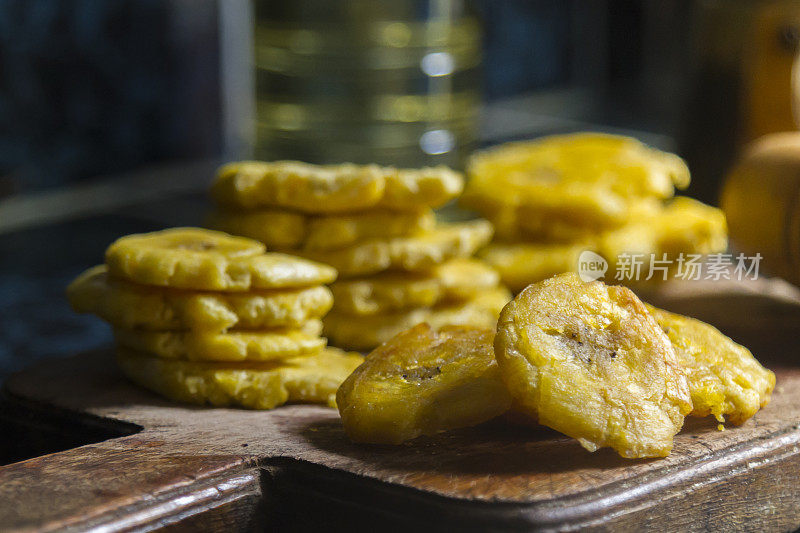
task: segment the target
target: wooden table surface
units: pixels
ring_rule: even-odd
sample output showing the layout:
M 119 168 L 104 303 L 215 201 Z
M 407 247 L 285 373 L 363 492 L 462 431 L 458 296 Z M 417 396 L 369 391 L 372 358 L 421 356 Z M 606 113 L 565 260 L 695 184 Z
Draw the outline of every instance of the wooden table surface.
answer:
M 606 449 L 590 454 L 572 440 L 545 428 L 512 426 L 499 422 L 416 440 L 399 447 L 355 445 L 346 439 L 334 409 L 296 404 L 266 412 L 188 407 L 169 403 L 128 383 L 116 370 L 110 352 L 102 351 L 41 363 L 11 378 L 5 385 L 4 417 L 32 427 L 59 426 L 94 435 L 95 442 L 0 467 L 0 527 L 9 530 L 46 530 L 104 528 L 113 531 L 166 527 L 182 530 L 216 527 L 232 530 L 280 526 L 291 529 L 353 525 L 378 529 L 453 527 L 466 530 L 571 530 L 584 528 L 673 531 L 735 529 L 784 531 L 800 527 L 800 369 L 795 352 L 800 313 L 793 295 L 774 294 L 774 286 L 742 290 L 716 289 L 663 292 L 661 302 L 675 309 L 717 314 L 716 323 L 739 340 L 745 339 L 778 376 L 778 385 L 770 405 L 741 427 L 718 431 L 713 419 L 688 419 L 669 458 L 653 460 L 627 460 Z

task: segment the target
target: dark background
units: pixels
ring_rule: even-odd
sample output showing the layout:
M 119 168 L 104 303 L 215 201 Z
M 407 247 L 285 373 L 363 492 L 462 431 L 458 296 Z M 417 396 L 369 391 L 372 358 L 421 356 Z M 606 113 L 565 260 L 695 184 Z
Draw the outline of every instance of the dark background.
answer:
M 47 355 L 67 355 L 110 342 L 110 331 L 99 319 L 72 314 L 62 294 L 67 283 L 82 270 L 101 261 L 104 248 L 119 235 L 174 225 L 200 224 L 205 203 L 203 191 L 223 153 L 220 4 L 212 0 L 0 0 L 0 377 Z M 760 68 L 759 53 L 772 58 L 780 77 L 790 70 L 800 33 L 794 19 L 763 20 L 754 10 L 798 6 L 798 2 L 731 0 L 485 0 L 472 3 L 484 26 L 483 90 L 486 116 L 481 132 L 481 145 L 551 133 L 588 129 L 628 133 L 687 158 L 694 176 L 689 194 L 716 204 L 719 184 L 742 143 L 748 139 L 743 87 L 754 86 L 753 95 L 788 84 Z
M 1 0 L 0 11 L 0 194 L 15 194 L 133 168 L 160 161 L 217 155 L 221 154 L 218 5 L 213 1 L 113 0 Z M 599 95 L 619 82 L 641 80 L 645 74 L 645 27 L 652 3 L 636 1 L 585 2 L 558 0 L 487 0 L 471 4 L 484 22 L 484 95 L 487 102 L 550 88 L 593 87 Z M 594 117 L 601 123 L 630 127 L 632 116 L 615 116 L 612 108 Z M 668 28 L 681 2 L 667 2 L 657 11 L 663 25 Z M 677 39 L 666 52 L 677 52 Z

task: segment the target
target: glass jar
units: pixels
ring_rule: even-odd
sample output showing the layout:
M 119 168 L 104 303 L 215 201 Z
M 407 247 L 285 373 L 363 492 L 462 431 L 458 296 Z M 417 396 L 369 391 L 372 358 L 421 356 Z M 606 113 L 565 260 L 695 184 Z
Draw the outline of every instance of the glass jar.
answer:
M 461 0 L 296 0 L 292 2 L 255 1 L 255 69 L 257 118 L 255 156 L 260 159 L 296 159 L 318 163 L 348 162 L 411 166 L 442 164 L 459 167 L 475 143 L 480 93 L 481 32 L 477 19 Z

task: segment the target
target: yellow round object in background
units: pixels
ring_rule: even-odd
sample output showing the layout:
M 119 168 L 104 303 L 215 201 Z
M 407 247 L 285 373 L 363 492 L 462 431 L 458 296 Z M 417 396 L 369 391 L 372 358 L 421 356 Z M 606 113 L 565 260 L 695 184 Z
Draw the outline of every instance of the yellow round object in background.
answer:
M 98 265 L 81 274 L 67 287 L 67 297 L 76 312 L 93 313 L 115 326 L 128 329 L 163 330 L 193 330 L 221 332 L 230 328 L 255 329 L 282 327 L 300 327 L 309 320 L 322 318 L 333 305 L 333 295 L 326 286 L 240 292 L 219 292 L 191 291 L 141 285 L 108 277 L 106 265 Z
M 250 331 L 230 331 L 222 333 L 195 331 L 151 331 L 114 328 L 115 339 L 119 345 L 134 350 L 165 358 L 212 361 L 273 361 L 320 352 L 325 346 L 327 341 L 319 336 L 323 327 L 319 320 L 311 320 L 298 329 L 279 328 Z
M 191 361 L 153 357 L 143 353 L 121 348 L 117 350 L 117 362 L 124 374 L 135 383 L 174 401 L 202 405 L 208 404 L 219 407 L 234 406 L 255 409 L 271 409 L 289 402 L 314 403 L 335 407 L 335 394 L 340 385 L 363 360 L 361 354 L 349 353 L 333 348 L 327 348 L 314 355 L 295 358 L 275 363 L 223 363 Z
M 424 271 L 453 258 L 462 258 L 471 256 L 490 241 L 493 231 L 491 224 L 484 220 L 475 220 L 467 222 L 440 225 L 431 231 L 413 236 L 388 239 L 372 239 L 358 243 L 346 248 L 322 251 L 292 250 L 287 252 L 332 266 L 338 271 L 340 278 L 349 278 L 379 273 L 389 270 L 398 271 Z
M 221 168 L 211 190 L 213 198 L 222 205 L 247 209 L 266 207 L 286 208 L 308 213 L 322 214 L 356 212 L 372 208 L 385 208 L 397 210 L 417 209 L 421 207 L 438 207 L 458 196 L 464 187 L 462 174 L 443 166 L 414 169 L 401 169 L 371 165 L 357 165 L 348 163 L 337 165 L 317 165 L 295 161 L 243 161 L 228 164 Z
M 291 287 L 300 287 L 331 282 L 337 275 L 333 268 L 303 259 L 282 254 L 264 253 L 265 246 L 257 241 L 242 237 L 235 237 L 218 231 L 196 228 L 174 228 L 150 233 L 129 235 L 119 239 L 110 245 L 106 251 L 106 264 L 111 275 L 141 284 L 185 289 L 215 291 L 239 291 Z
M 495 328 L 501 309 L 511 299 L 511 295 L 505 287 L 499 287 L 483 291 L 472 298 L 462 302 L 441 304 L 434 306 L 381 314 L 358 316 L 334 312 L 329 313 L 324 320 L 324 334 L 329 338 L 332 345 L 352 350 L 370 350 L 405 330 L 422 323 L 427 323 L 435 329 L 450 325 L 459 325 L 491 329 Z

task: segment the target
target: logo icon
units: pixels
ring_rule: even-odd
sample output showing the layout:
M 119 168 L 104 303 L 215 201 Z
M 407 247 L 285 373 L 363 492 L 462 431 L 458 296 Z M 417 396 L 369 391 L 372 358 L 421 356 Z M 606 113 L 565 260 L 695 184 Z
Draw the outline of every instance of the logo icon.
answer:
M 587 282 L 591 282 L 604 277 L 608 269 L 608 262 L 601 255 L 589 250 L 585 250 L 579 255 L 578 262 L 578 274 L 582 281 Z

